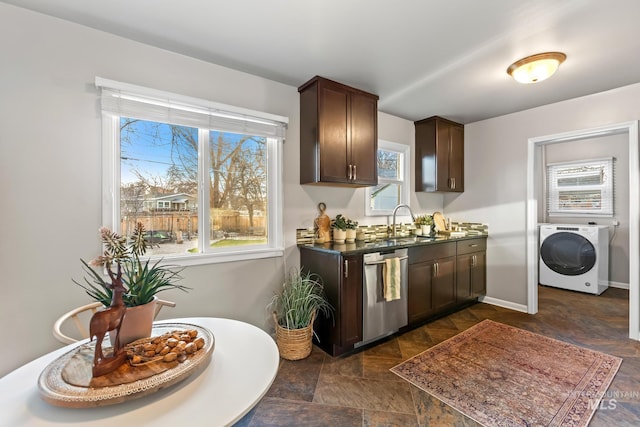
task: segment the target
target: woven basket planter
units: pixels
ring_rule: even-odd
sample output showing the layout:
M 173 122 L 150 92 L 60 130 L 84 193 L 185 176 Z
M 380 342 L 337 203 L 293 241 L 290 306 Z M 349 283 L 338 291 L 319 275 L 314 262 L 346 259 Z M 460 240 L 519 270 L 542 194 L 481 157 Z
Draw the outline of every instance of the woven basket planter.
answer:
M 314 312 L 309 325 L 303 328 L 297 329 L 288 329 L 279 325 L 275 313 L 273 315 L 275 323 L 276 333 L 276 342 L 281 358 L 288 360 L 300 360 L 309 356 L 312 350 L 313 325 L 315 318 L 315 312 Z

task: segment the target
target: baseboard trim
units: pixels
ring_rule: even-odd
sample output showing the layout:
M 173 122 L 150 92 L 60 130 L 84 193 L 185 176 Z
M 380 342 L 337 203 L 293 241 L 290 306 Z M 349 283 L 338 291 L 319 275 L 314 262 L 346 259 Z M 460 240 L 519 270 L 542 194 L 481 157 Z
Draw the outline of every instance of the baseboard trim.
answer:
M 485 303 L 521 312 L 527 313 L 528 311 L 526 305 L 519 304 L 491 297 L 485 296 L 479 298 L 479 301 Z
M 608 282 L 610 287 L 624 289 L 629 290 L 629 285 L 630 284 L 626 283 L 617 282 L 610 281 Z

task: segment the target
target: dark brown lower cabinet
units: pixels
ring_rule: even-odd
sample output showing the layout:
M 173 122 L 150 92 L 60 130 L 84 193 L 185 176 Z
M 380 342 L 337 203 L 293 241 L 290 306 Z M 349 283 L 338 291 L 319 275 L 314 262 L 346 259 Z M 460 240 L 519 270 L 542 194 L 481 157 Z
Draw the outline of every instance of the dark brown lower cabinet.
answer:
M 362 324 L 363 276 L 362 255 L 345 255 L 323 252 L 307 248 L 300 247 L 301 266 L 304 271 L 310 271 L 321 276 L 327 297 L 335 310 L 333 318 L 328 319 L 319 315 L 316 321 L 315 328 L 318 338 L 317 345 L 332 356 L 337 356 L 353 349 L 353 344 L 362 341 Z
M 428 318 L 455 305 L 456 301 L 456 285 L 455 281 L 456 263 L 456 242 L 450 242 L 425 246 L 413 247 L 409 249 L 408 306 L 409 325 Z
M 459 241 L 457 249 L 457 272 L 456 283 L 457 303 L 464 303 L 475 299 L 482 295 L 486 294 L 486 239 L 481 238 Z

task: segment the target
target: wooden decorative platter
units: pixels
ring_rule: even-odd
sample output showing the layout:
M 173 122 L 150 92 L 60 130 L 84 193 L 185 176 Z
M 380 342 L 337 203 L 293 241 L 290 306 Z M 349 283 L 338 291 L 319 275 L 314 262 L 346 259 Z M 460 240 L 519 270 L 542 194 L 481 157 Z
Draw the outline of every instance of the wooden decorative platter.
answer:
M 181 363 L 166 364 L 160 361 L 141 367 L 130 366 L 128 362 L 112 374 L 90 380 L 91 384 L 100 383 L 100 387 L 73 385 L 87 380 L 69 381 L 69 366 L 74 365 L 76 359 L 88 358 L 85 353 L 90 352 L 92 355 L 93 343 L 84 342 L 50 363 L 39 376 L 38 383 L 41 395 L 46 402 L 58 406 L 78 408 L 110 405 L 120 403 L 147 395 L 174 384 L 183 380 L 193 373 L 197 368 L 206 364 L 212 355 L 215 345 L 214 333 L 198 325 L 183 323 L 154 323 L 151 336 L 155 337 L 176 330 L 195 330 L 205 341 L 204 346 Z M 122 377 L 135 378 L 129 382 L 123 382 Z M 79 377 L 91 375 L 81 371 Z M 79 369 L 86 372 L 91 366 Z

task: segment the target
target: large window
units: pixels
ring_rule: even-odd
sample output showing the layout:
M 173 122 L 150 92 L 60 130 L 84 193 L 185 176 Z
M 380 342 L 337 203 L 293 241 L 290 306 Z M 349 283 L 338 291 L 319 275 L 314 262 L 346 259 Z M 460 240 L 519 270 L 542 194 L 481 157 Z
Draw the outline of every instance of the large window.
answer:
M 137 222 L 142 222 L 146 230 L 149 255 L 170 258 L 172 262 L 192 263 L 225 261 L 283 255 L 282 218 L 282 145 L 287 122 L 286 118 L 97 78 L 96 85 L 102 89 L 105 192 L 104 223 L 128 236 Z
M 548 195 L 547 208 L 549 216 L 599 216 L 612 217 L 614 212 L 614 158 L 609 158 L 571 162 L 547 164 L 547 187 Z
M 365 213 L 370 216 L 383 215 L 391 215 L 395 206 L 401 203 L 407 204 L 409 200 L 409 171 L 407 165 L 409 156 L 410 146 L 395 143 L 379 139 L 378 146 L 377 164 L 378 168 L 378 186 L 367 187 L 365 199 Z

